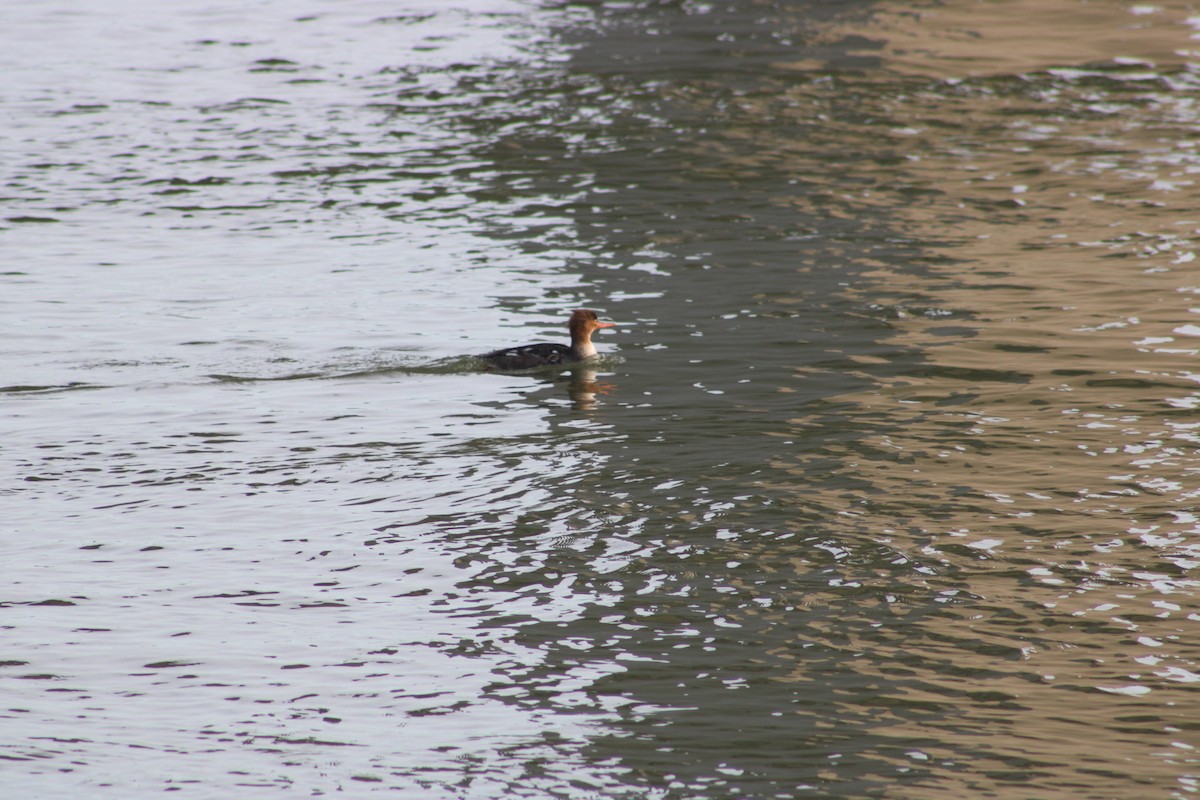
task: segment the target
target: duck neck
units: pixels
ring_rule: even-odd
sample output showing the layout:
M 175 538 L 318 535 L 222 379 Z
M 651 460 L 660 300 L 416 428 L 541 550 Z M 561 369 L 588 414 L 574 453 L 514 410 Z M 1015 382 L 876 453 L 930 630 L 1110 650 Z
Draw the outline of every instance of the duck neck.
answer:
M 578 330 L 572 331 L 572 343 L 571 347 L 575 354 L 581 359 L 589 358 L 596 355 L 597 351 L 591 340 L 591 331 L 585 328 Z

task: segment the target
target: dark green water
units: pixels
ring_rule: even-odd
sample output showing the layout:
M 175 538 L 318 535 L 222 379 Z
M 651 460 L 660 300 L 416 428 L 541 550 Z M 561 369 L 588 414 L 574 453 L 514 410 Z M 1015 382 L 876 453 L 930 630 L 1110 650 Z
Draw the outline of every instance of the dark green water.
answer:
M 0 62 L 9 73 L 0 302 L 5 524 L 0 775 L 17 797 L 274 796 L 748 798 L 1193 797 L 1197 790 L 1197 405 L 1197 57 L 1186 7 L 1058 2 L 1032 4 L 710 3 L 224 4 L 184 10 L 150 4 L 42 5 L 12 12 Z M 480 374 L 466 355 L 526 340 L 559 338 L 567 311 L 590 306 L 619 323 L 594 369 L 543 375 Z

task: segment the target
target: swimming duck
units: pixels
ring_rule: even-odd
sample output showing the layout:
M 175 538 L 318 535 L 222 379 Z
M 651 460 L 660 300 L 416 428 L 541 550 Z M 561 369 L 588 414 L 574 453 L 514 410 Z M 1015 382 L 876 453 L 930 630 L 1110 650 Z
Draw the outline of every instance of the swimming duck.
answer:
M 598 355 L 591 338 L 592 334 L 597 329 L 614 327 L 614 323 L 599 321 L 595 310 L 581 309 L 573 312 L 568 323 L 572 344 L 538 343 L 501 349 L 478 356 L 492 369 L 509 371 L 580 362 Z

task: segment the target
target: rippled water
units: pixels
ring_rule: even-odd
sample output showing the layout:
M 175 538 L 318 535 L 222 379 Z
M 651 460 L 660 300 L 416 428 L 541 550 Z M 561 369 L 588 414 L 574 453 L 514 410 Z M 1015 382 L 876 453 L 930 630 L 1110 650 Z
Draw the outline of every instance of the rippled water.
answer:
M 0 296 L 5 591 L 0 596 L 0 780 L 12 798 L 139 797 L 172 789 L 203 797 L 385 793 L 405 797 L 1192 797 L 1200 787 L 1197 621 L 1200 281 L 1197 277 L 1200 22 L 1185 6 L 1112 3 L 518 3 L 262 3 L 35 3 L 6 12 Z M 480 372 L 472 352 L 562 335 L 562 319 L 579 306 L 618 321 L 593 369 L 524 376 Z

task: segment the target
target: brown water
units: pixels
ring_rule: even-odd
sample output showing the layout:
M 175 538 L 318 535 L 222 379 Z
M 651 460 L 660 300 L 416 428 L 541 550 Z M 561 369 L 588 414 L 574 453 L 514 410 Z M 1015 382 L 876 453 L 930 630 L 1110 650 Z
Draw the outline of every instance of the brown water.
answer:
M 1193 797 L 1200 788 L 1197 622 L 1200 280 L 1196 268 L 1200 21 L 1185 6 L 1112 3 L 552 3 L 156 4 L 118 2 L 10 8 L 0 41 L 5 120 L 0 292 L 4 590 L 0 597 L 0 779 L 7 797 L 275 796 L 747 798 Z M 524 340 L 561 337 L 566 311 L 591 306 L 620 323 L 594 369 L 546 375 L 481 374 L 469 354 Z

